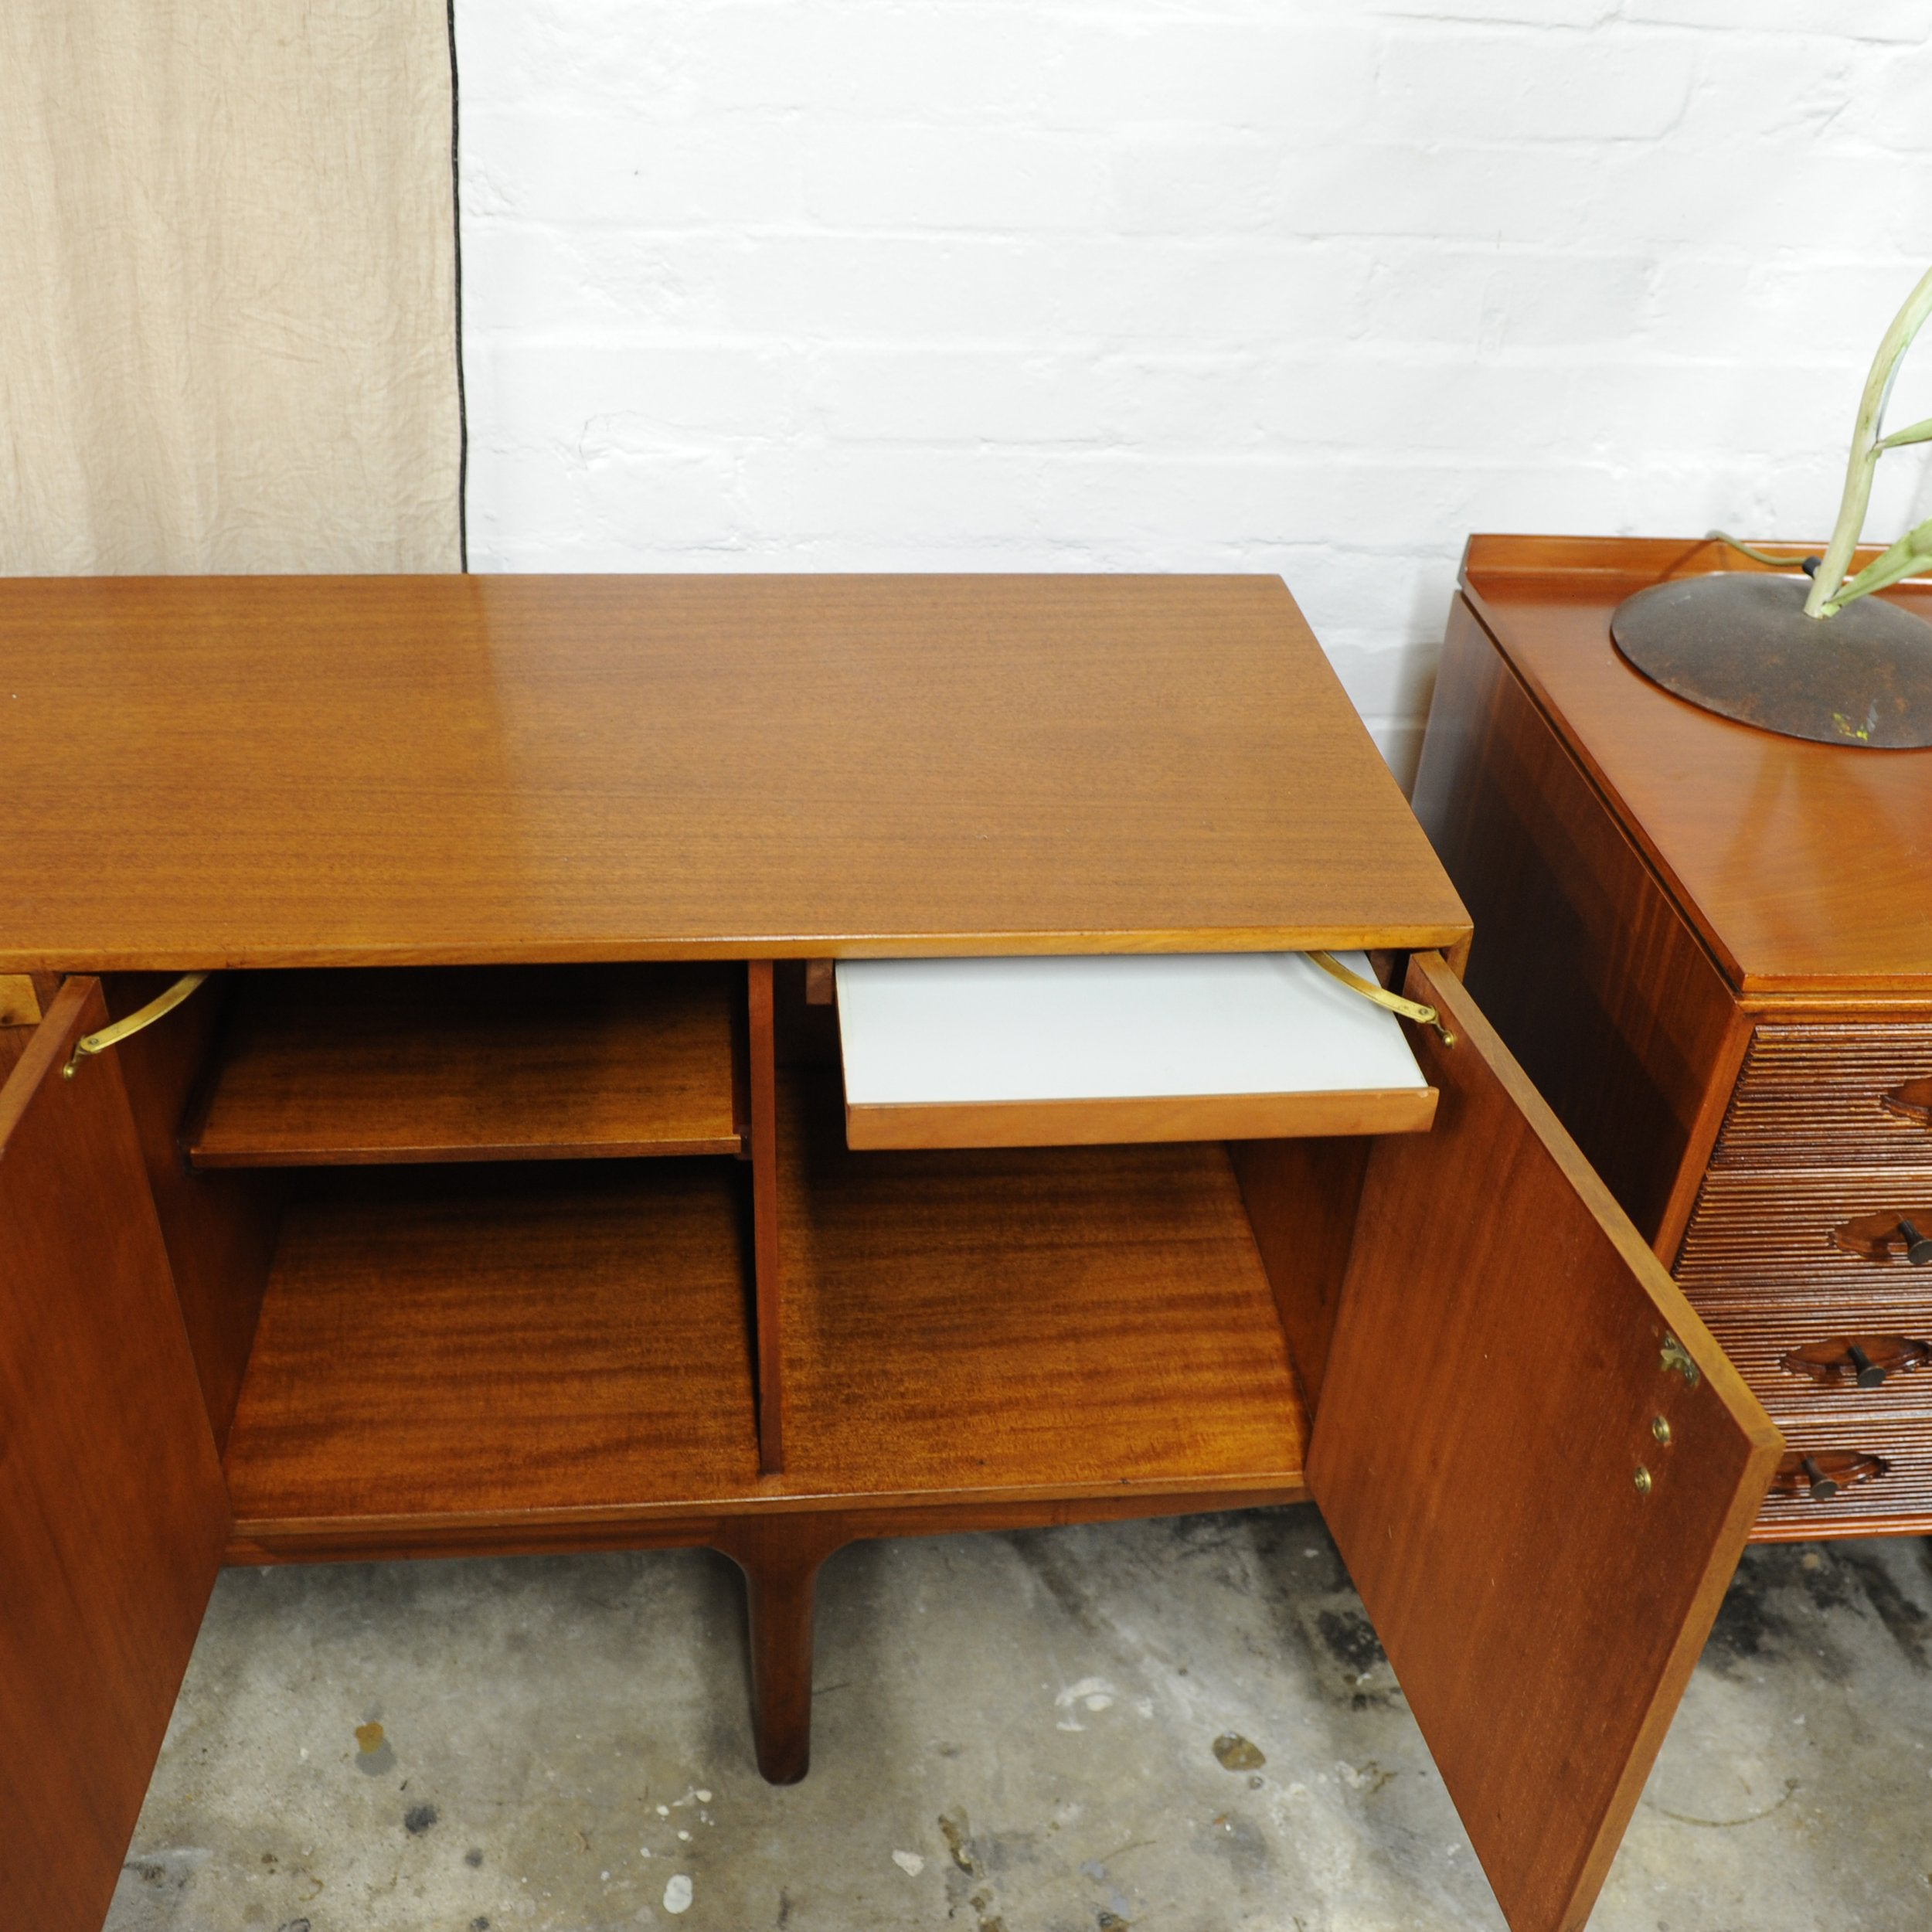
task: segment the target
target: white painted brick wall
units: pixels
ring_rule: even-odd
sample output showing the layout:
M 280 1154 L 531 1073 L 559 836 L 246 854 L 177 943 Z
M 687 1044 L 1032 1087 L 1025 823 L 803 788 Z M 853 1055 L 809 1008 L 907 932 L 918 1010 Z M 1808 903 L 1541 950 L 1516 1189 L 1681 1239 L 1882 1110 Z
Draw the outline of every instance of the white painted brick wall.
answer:
M 1411 762 L 1461 543 L 1472 529 L 1824 535 L 1862 370 L 1886 321 L 1932 253 L 1932 0 L 458 0 L 471 560 L 481 570 L 1259 570 L 1285 575 L 1397 770 Z M 1925 462 L 1907 453 L 1883 477 L 1870 527 L 1888 536 L 1932 508 Z M 1900 386 L 1898 410 L 1932 414 L 1931 345 Z

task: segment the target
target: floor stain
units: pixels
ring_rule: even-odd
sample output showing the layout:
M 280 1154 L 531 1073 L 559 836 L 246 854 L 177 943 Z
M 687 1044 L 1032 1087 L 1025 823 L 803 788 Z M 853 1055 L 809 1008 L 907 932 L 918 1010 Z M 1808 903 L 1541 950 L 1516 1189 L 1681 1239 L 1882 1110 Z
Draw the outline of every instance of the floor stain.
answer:
M 1706 1665 L 1731 1675 L 1740 1663 L 1801 1655 L 1831 1682 L 1847 1682 L 1855 1668 L 1841 1646 L 1820 1638 L 1847 1611 L 1876 1615 L 1913 1668 L 1932 1672 L 1932 1616 L 1901 1588 L 1887 1564 L 1876 1555 L 1826 1545 L 1774 1545 L 1748 1549 L 1723 1600 L 1705 1655 Z
M 368 1776 L 379 1776 L 395 1769 L 397 1760 L 382 1723 L 372 1719 L 356 1727 L 354 1733 L 358 1744 L 357 1768 Z
M 411 1808 L 406 1812 L 403 1821 L 405 1830 L 410 1836 L 419 1836 L 427 1832 L 438 1822 L 439 1815 L 434 1804 L 421 1804 Z
M 1884 1563 L 1876 1557 L 1842 1551 L 1838 1556 L 1840 1563 L 1859 1578 L 1870 1605 L 1910 1663 L 1920 1672 L 1932 1668 L 1927 1654 L 1927 1638 L 1932 1636 L 1932 1617 L 1902 1590 Z
M 1679 1812 L 1653 1803 L 1649 1808 L 1680 1824 L 1709 1829 L 1729 1829 L 1752 1824 L 1773 1815 L 1788 1803 L 1801 1786 L 1801 1780 L 1786 1779 L 1782 1795 L 1770 1804 L 1758 1811 L 1739 1818 L 1723 1819 L 1707 1818 Z
M 144 1886 L 155 1889 L 171 1888 L 176 1895 L 185 1892 L 210 1854 L 205 1849 L 196 1849 L 158 1852 L 125 1860 L 123 1869 L 134 1876 Z
M 1354 1610 L 1328 1610 L 1320 1611 L 1316 1618 L 1317 1628 L 1331 1655 L 1362 1679 L 1387 1661 L 1382 1645 L 1366 1615 Z
M 1305 1645 L 1325 1696 L 1356 1710 L 1394 1706 L 1400 1696 L 1394 1674 L 1374 1628 L 1352 1590 L 1342 1590 L 1297 1600 L 1293 1607 L 1294 1624 Z
M 937 1821 L 956 1870 L 947 1875 L 950 1915 L 962 1902 L 971 1908 L 980 1932 L 1007 1932 L 1003 1920 L 994 1909 L 996 1900 L 983 1859 L 973 1839 L 964 1813 L 941 1813 Z
M 1080 1567 L 1063 1553 L 1054 1537 L 1036 1532 L 1018 1532 L 1008 1533 L 1009 1546 L 1069 1621 L 1088 1637 L 1105 1640 L 1111 1635 L 1083 1583 Z
M 1237 1813 L 1230 1812 L 1219 1815 L 1210 1823 L 1207 1835 L 1209 1845 L 1247 1877 L 1257 1878 L 1267 1872 L 1272 1862 L 1265 1835 L 1251 1819 Z
M 1767 1600 L 1761 1580 L 1752 1572 L 1748 1550 L 1723 1599 L 1708 1641 L 1704 1659 L 1726 1671 L 1740 1661 L 1759 1658 L 1774 1649 L 1786 1632 L 1782 1620 L 1775 1615 Z

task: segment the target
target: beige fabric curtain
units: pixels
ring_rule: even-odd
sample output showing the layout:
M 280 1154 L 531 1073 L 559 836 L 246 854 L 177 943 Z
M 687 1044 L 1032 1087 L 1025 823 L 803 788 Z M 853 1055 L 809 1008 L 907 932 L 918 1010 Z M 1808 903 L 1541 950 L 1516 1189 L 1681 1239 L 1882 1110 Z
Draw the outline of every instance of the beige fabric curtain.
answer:
M 22 573 L 432 570 L 458 567 L 459 438 L 451 166 L 451 78 L 444 0 L 5 0 L 0 6 L 0 573 Z

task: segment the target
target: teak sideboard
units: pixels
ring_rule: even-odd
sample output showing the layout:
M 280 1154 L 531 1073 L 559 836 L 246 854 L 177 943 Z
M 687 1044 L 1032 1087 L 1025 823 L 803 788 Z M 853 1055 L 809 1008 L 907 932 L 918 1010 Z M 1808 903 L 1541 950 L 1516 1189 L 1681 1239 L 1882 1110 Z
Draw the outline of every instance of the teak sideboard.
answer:
M 1315 1500 L 1324 1512 L 1512 1927 L 1550 1932 L 1584 1922 L 1782 1451 L 1768 1417 L 1463 988 L 1470 918 L 1281 582 L 1272 578 L 735 577 L 129 580 L 0 583 L 0 1899 L 36 1932 L 99 1927 L 217 1569 L 233 1563 L 706 1543 L 734 1558 L 748 1583 L 755 1748 L 768 1777 L 805 1770 L 815 1571 L 849 1539 Z M 1430 1100 L 1406 1114 L 1108 1104 L 1088 1129 L 981 1114 L 976 1145 L 855 1146 L 841 1104 L 837 961 L 1064 954 L 1287 954 L 1345 948 L 1371 954 L 1436 1020 L 1402 1023 Z M 75 1046 L 189 972 L 212 977 L 164 1019 L 97 1054 Z
M 1788 1451 L 1755 1534 L 1778 1539 L 1932 1530 L 1932 752 L 1815 744 L 1756 730 L 1702 711 L 1648 682 L 1615 652 L 1610 619 L 1625 596 L 1688 573 L 1767 568 L 1713 541 L 1476 536 L 1468 546 L 1414 795 L 1417 810 L 1478 922 L 1468 979 L 1511 1046 L 1787 1437 Z M 1886 596 L 1932 617 L 1932 588 L 1905 583 Z

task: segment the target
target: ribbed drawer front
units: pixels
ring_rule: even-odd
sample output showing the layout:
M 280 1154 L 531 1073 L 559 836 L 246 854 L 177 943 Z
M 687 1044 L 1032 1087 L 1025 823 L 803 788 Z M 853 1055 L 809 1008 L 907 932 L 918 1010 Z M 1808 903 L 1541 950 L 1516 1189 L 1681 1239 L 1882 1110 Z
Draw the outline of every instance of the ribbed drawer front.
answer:
M 1708 1173 L 1673 1272 L 1721 1345 L 1784 1434 L 1791 1456 L 1877 1455 L 1887 1466 L 1882 1475 L 1846 1485 L 1829 1499 L 1772 1493 L 1753 1532 L 1760 1539 L 1932 1531 L 1932 1364 L 1893 1370 L 1877 1388 L 1815 1381 L 1784 1366 L 1787 1353 L 1821 1342 L 1932 1342 L 1932 1266 L 1912 1266 L 1896 1241 L 1882 1260 L 1849 1252 L 1834 1243 L 1833 1232 L 1862 1217 L 1921 1211 L 1932 1233 L 1932 1165 L 1794 1168 L 1777 1172 L 1714 1168 Z
M 1921 1533 L 1932 1527 L 1932 1422 L 1896 1420 L 1874 1423 L 1852 1420 L 1785 1428 L 1787 1449 L 1793 1456 L 1828 1457 L 1832 1452 L 1876 1454 L 1888 1465 L 1883 1474 L 1848 1485 L 1828 1500 L 1815 1500 L 1810 1495 L 1782 1495 L 1774 1492 L 1767 1498 L 1753 1533 L 1759 1540 L 1797 1540 L 1819 1536 L 1896 1532 Z
M 1932 1023 L 1874 1023 L 1758 1026 L 1711 1162 L 1713 1169 L 1767 1169 L 1825 1167 L 1932 1167 L 1932 1125 L 1886 1110 L 1885 1098 L 1911 1082 L 1932 1080 Z
M 1886 1260 L 1869 1260 L 1834 1245 L 1833 1231 L 1863 1216 L 1918 1210 L 1932 1218 L 1932 1167 L 1883 1172 L 1712 1172 L 1707 1175 L 1674 1270 L 1677 1281 L 1702 1308 L 1706 1298 L 1736 1301 L 1771 1297 L 1818 1298 L 1876 1304 L 1932 1294 L 1932 1267 L 1914 1267 L 1896 1250 Z
M 1868 1358 L 1885 1359 L 1882 1343 L 1899 1338 L 1932 1343 L 1932 1281 L 1927 1281 L 1915 1299 L 1848 1299 L 1821 1311 L 1785 1302 L 1698 1298 L 1699 1310 L 1725 1352 L 1787 1435 L 1823 1424 L 1852 1426 L 1869 1421 L 1917 1420 L 1932 1423 L 1932 1363 L 1893 1368 L 1876 1387 L 1860 1387 L 1851 1376 L 1826 1383 L 1784 1365 L 1790 1353 L 1828 1342 L 1863 1343 Z

